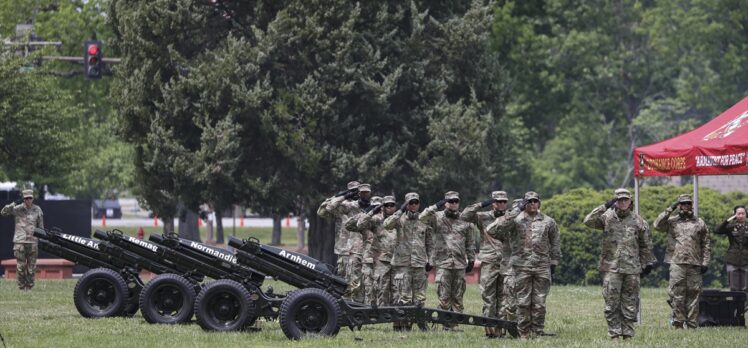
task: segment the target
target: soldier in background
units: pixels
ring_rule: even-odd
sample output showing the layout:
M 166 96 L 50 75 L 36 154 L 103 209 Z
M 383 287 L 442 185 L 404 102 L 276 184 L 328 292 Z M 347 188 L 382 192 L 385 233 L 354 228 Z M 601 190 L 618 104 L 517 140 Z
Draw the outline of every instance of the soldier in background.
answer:
M 378 196 L 373 196 L 369 207 L 357 215 L 348 220 L 346 224 L 346 228 L 353 233 L 350 240 L 354 240 L 360 237 L 362 242 L 361 267 L 360 272 L 361 302 L 368 304 L 376 304 L 376 289 L 373 282 L 374 276 L 374 258 L 372 249 L 374 237 L 373 225 L 359 225 L 358 223 L 364 216 L 368 216 L 368 213 L 375 209 L 381 212 L 382 197 Z M 352 256 L 356 254 L 352 247 Z
M 327 206 L 331 200 L 337 197 L 347 197 L 348 200 L 357 200 L 359 182 L 355 181 L 352 181 L 347 184 L 347 189 L 338 193 L 334 196 L 326 199 L 320 206 L 317 211 L 318 216 L 322 218 L 334 218 L 335 224 L 335 237 L 334 252 L 336 256 L 336 274 L 342 278 L 347 279 L 346 270 L 347 272 L 349 254 L 348 247 L 348 231 L 343 228 L 342 216 L 333 216 L 327 208 Z
M 714 234 L 727 235 L 729 242 L 729 246 L 724 258 L 728 277 L 729 286 L 732 291 L 737 291 L 748 292 L 748 222 L 746 219 L 746 208 L 742 205 L 738 205 L 733 210 L 734 214 L 717 227 Z
M 649 274 L 654 266 L 655 260 L 652 250 L 652 242 L 648 223 L 631 209 L 631 193 L 627 190 L 622 188 L 615 190 L 613 199 L 597 207 L 585 217 L 584 224 L 591 228 L 603 230 L 603 237 L 601 245 L 601 255 L 599 269 L 603 276 L 603 296 L 605 303 L 604 311 L 608 326 L 608 336 L 614 340 L 620 338 L 625 340 L 633 337 L 636 318 L 640 287 L 640 276 Z
M 499 317 L 511 321 L 516 321 L 517 301 L 516 292 L 514 288 L 515 284 L 515 274 L 512 266 L 511 265 L 511 244 L 509 240 L 502 240 L 503 245 L 501 267 L 501 273 L 504 279 L 502 300 L 499 312 Z M 520 198 L 513 200 L 511 210 L 504 215 L 510 214 L 517 215 L 520 213 L 520 207 L 523 203 L 524 199 Z
M 367 262 L 367 256 L 370 256 L 373 262 L 373 276 L 371 280 L 371 286 L 368 282 L 365 284 L 366 294 L 366 303 L 384 306 L 393 304 L 392 297 L 392 281 L 391 262 L 396 240 L 396 231 L 385 229 L 383 223 L 385 219 L 393 214 L 397 210 L 396 203 L 394 196 L 385 196 L 382 200 L 383 205 L 376 207 L 367 213 L 359 215 L 357 227 L 362 230 L 368 230 L 372 232 L 372 240 L 368 255 L 365 249 L 364 256 L 364 261 Z M 366 269 L 364 272 L 366 278 Z
M 506 213 L 508 199 L 505 191 L 493 191 L 490 199 L 470 205 L 464 209 L 460 216 L 462 220 L 475 224 L 479 230 L 481 239 L 479 257 L 481 262 L 480 275 L 480 289 L 483 302 L 482 312 L 484 316 L 508 320 L 500 311 L 504 296 L 504 283 L 505 273 L 510 255 L 509 243 L 505 243 L 492 237 L 486 233 L 487 226 Z M 486 336 L 492 338 L 501 336 L 501 332 L 496 327 L 485 327 Z M 479 211 L 489 206 L 493 208 L 489 211 Z
M 405 202 L 398 211 L 384 220 L 384 229 L 396 230 L 396 243 L 392 258 L 394 298 L 395 304 L 400 305 L 424 304 L 426 300 L 427 273 L 432 268 L 429 262 L 432 249 L 432 242 L 431 229 L 419 220 L 420 197 L 417 193 L 412 192 L 405 195 Z M 394 322 L 393 326 L 395 330 L 410 330 L 410 323 L 400 322 Z
M 665 262 L 670 264 L 670 274 L 668 291 L 670 298 L 668 302 L 672 308 L 672 326 L 677 329 L 685 328 L 694 328 L 698 326 L 699 299 L 702 288 L 702 275 L 707 272 L 711 254 L 711 244 L 708 228 L 702 219 L 694 216 L 691 195 L 683 194 L 679 196 L 678 201 L 669 207 L 657 217 L 654 224 L 656 229 L 666 233 L 668 237 Z M 670 218 L 670 214 L 678 207 L 678 215 Z
M 450 191 L 445 194 L 444 199 L 424 210 L 419 217 L 420 221 L 431 227 L 434 247 L 431 257 L 432 263 L 437 268 L 435 280 L 440 304 L 438 308 L 461 313 L 464 309 L 463 298 L 466 287 L 465 274 L 473 269 L 475 257 L 473 232 L 474 226 L 470 223 L 459 219 L 460 214 L 459 209 L 460 200 L 458 192 Z M 451 326 L 445 325 L 444 330 L 457 330 L 457 324 Z M 442 212 L 438 210 L 445 208 Z
M 20 290 L 30 290 L 34 287 L 36 264 L 38 249 L 37 238 L 32 235 L 35 228 L 44 228 L 43 215 L 41 208 L 33 203 L 33 190 L 22 190 L 23 199 L 9 204 L 2 208 L 0 214 L 4 216 L 15 216 L 15 231 L 13 241 L 14 245 L 13 250 L 17 263 L 17 284 Z
M 514 290 L 517 294 L 517 312 L 518 328 L 522 339 L 545 335 L 544 328 L 546 309 L 545 301 L 551 287 L 551 277 L 560 261 L 561 255 L 559 230 L 555 220 L 539 211 L 540 205 L 539 195 L 531 191 L 525 194 L 519 213 L 506 214 L 488 226 L 487 232 L 496 238 L 507 240 L 511 243 L 512 256 L 511 262 L 515 275 Z
M 363 302 L 363 290 L 361 286 L 361 273 L 363 246 L 363 240 L 360 233 L 352 233 L 346 227 L 348 220 L 355 217 L 370 205 L 371 187 L 367 184 L 360 184 L 357 189 L 351 190 L 342 196 L 334 197 L 326 204 L 325 208 L 330 216 L 340 217 L 342 222 L 341 232 L 344 231 L 348 239 L 347 247 L 342 251 L 342 255 L 348 255 L 348 262 L 346 274 L 346 280 L 349 285 L 345 298 L 359 302 Z M 358 200 L 351 200 L 358 194 Z

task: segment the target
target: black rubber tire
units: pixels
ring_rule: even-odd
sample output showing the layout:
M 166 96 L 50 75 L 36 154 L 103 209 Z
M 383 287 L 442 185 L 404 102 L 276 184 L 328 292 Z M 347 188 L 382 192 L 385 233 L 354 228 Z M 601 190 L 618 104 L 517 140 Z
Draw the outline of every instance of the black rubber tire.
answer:
M 125 281 L 118 273 L 110 269 L 104 268 L 96 268 L 84 273 L 76 284 L 73 295 L 76 308 L 83 317 L 94 318 L 113 317 L 122 315 L 127 303 L 128 291 Z
M 185 278 L 176 274 L 166 273 L 157 276 L 150 280 L 143 288 L 140 294 L 140 299 L 139 303 L 142 316 L 148 323 L 163 324 L 179 324 L 189 322 L 193 316 L 194 304 L 196 296 L 194 286 Z
M 238 331 L 247 327 L 250 321 L 256 319 L 255 309 L 255 305 L 251 298 L 248 290 L 242 285 L 235 281 L 227 279 L 220 279 L 206 285 L 196 297 L 194 311 L 198 323 L 205 331 Z
M 281 304 L 280 308 L 279 321 L 283 332 L 289 339 L 296 340 L 309 336 L 336 336 L 340 329 L 341 312 L 338 300 L 329 293 L 321 289 L 313 288 L 305 288 L 296 290 L 288 294 Z

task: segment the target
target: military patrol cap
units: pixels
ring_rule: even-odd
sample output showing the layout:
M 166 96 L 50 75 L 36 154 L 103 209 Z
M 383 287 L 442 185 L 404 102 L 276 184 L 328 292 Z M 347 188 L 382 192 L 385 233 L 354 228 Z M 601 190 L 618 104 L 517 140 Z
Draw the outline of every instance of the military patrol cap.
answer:
M 371 186 L 368 184 L 360 184 L 358 187 L 359 192 L 371 192 Z
M 396 200 L 394 196 L 384 196 L 383 199 L 383 204 L 392 203 L 396 203 Z
M 525 193 L 524 198 L 526 200 L 535 199 L 540 200 L 539 196 L 536 192 L 530 191 L 529 191 Z
M 405 202 L 409 202 L 412 200 L 418 200 L 420 203 L 420 198 L 418 194 L 419 193 L 412 192 L 405 194 Z
M 508 199 L 507 195 L 505 191 L 493 191 L 491 195 L 492 199 L 493 199 L 496 201 L 508 201 Z
M 444 198 L 445 200 L 454 199 L 459 199 L 459 193 L 455 191 L 449 191 L 445 193 L 445 197 Z
M 351 190 L 352 189 L 358 188 L 360 185 L 361 184 L 357 181 L 350 181 L 347 185 L 347 189 Z
M 33 198 L 33 190 L 23 190 L 22 192 L 23 198 Z
M 683 203 L 688 202 L 692 203 L 693 201 L 690 194 L 681 194 L 678 198 L 678 203 Z
M 383 201 L 382 197 L 378 196 L 373 196 L 370 201 L 370 204 L 373 205 L 379 205 L 383 204 L 382 200 Z
M 622 188 L 618 188 L 620 189 L 616 189 L 614 193 L 614 197 L 616 200 L 619 199 L 624 198 L 631 199 L 631 193 L 629 190 Z

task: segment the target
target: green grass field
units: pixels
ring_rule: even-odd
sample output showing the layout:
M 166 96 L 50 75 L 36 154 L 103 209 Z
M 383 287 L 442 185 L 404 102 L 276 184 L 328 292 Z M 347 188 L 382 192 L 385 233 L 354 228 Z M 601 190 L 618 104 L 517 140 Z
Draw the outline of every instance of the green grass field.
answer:
M 237 227 L 235 230 L 236 237 L 243 239 L 251 237 L 257 238 L 261 243 L 268 244 L 272 241 L 272 229 L 268 227 L 267 228 L 259 227 Z M 284 246 L 297 246 L 296 228 L 282 228 L 281 235 L 281 244 Z M 92 234 L 96 229 L 101 230 L 110 231 L 114 229 L 120 229 L 124 234 L 136 236 L 138 227 L 110 227 L 92 226 Z M 151 233 L 163 233 L 163 227 L 143 226 L 146 240 Z M 224 228 L 224 244 L 228 242 L 228 236 L 231 236 L 234 231 L 232 227 Z M 205 228 L 200 228 L 201 240 L 204 242 L 206 238 L 206 232 Z M 215 238 L 215 228 L 214 230 L 214 240 Z
M 668 328 L 669 309 L 665 303 L 666 289 L 643 289 L 643 325 L 638 327 L 635 340 L 627 342 L 612 342 L 607 338 L 600 287 L 553 286 L 549 298 L 546 330 L 557 332 L 557 337 L 547 337 L 527 342 L 510 339 L 486 340 L 481 327 L 462 326 L 465 332 L 444 332 L 440 330 L 425 332 L 394 333 L 389 325 L 366 326 L 360 331 L 352 332 L 344 327 L 336 337 L 304 340 L 300 342 L 293 342 L 286 339 L 277 322 L 259 322 L 260 332 L 213 333 L 205 332 L 195 323 L 175 326 L 146 324 L 139 313 L 132 318 L 83 319 L 77 312 L 72 301 L 72 296 L 75 280 L 53 281 L 39 281 L 32 292 L 20 292 L 13 281 L 3 279 L 0 283 L 0 331 L 8 347 L 236 347 L 241 346 L 264 347 L 383 347 L 387 346 L 428 347 L 486 347 L 490 346 L 545 347 L 600 347 L 611 346 L 674 347 L 706 347 L 713 348 L 744 347 L 748 341 L 748 328 L 705 328 L 689 331 L 676 331 Z M 466 313 L 479 313 L 481 306 L 478 285 L 469 285 L 465 299 Z M 429 285 L 428 306 L 434 307 L 436 300 L 434 286 Z M 277 293 L 291 289 L 286 285 L 272 281 L 265 284 L 274 286 Z

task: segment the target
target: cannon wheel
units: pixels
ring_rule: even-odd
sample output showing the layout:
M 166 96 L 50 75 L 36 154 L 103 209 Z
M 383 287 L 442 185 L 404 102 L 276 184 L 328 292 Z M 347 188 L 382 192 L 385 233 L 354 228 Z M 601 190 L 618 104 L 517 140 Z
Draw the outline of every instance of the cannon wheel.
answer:
M 211 331 L 234 331 L 243 329 L 256 319 L 255 308 L 254 302 L 251 300 L 249 291 L 242 285 L 235 281 L 227 279 L 221 279 L 208 284 L 200 292 L 196 297 L 194 311 L 199 324 L 204 330 Z
M 340 321 L 341 310 L 337 300 L 330 294 L 322 289 L 312 288 L 306 288 L 293 291 L 282 302 L 280 308 L 280 325 L 284 333 L 289 339 L 296 340 L 308 335 L 331 336 L 336 336 L 340 329 L 339 325 Z
M 139 303 L 141 312 L 145 320 L 150 323 L 175 324 L 188 322 L 193 317 L 194 304 L 196 295 L 193 285 L 186 279 L 179 275 L 166 273 L 157 276 L 150 280 L 142 289 Z
M 124 279 L 115 271 L 105 268 L 98 268 L 87 271 L 76 284 L 73 295 L 75 305 L 79 313 L 84 317 L 94 318 L 107 317 L 112 317 L 122 315 L 126 305 L 128 294 L 128 290 Z

